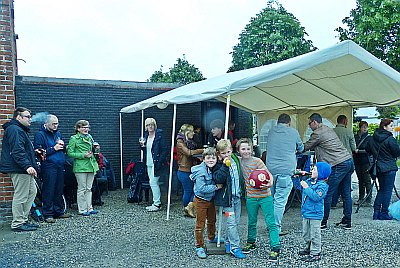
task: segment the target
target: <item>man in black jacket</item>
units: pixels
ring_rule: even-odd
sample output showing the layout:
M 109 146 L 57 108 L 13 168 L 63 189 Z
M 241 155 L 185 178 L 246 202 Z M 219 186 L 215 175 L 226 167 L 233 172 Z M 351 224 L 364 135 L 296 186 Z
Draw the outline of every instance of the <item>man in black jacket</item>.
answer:
M 0 165 L 0 172 L 4 173 L 8 173 L 12 181 L 14 189 L 14 194 L 12 202 L 12 209 L 13 219 L 11 225 L 12 230 L 17 232 L 26 231 L 35 231 L 39 225 L 28 223 L 28 216 L 37 191 L 33 177 L 37 176 L 37 166 L 35 160 L 34 149 L 32 143 L 29 139 L 28 135 L 31 118 L 30 110 L 23 107 L 15 108 L 13 119 L 3 125 L 4 133 Z

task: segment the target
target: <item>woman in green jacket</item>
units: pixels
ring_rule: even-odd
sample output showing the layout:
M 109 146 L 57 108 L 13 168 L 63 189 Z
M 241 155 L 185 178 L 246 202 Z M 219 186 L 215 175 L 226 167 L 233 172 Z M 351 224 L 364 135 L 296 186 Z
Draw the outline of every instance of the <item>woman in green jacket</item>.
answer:
M 88 133 L 90 128 L 88 120 L 78 120 L 75 125 L 75 134 L 70 138 L 67 151 L 68 155 L 74 159 L 73 166 L 73 171 L 76 177 L 78 185 L 77 193 L 78 213 L 84 216 L 88 216 L 91 214 L 97 214 L 97 211 L 93 209 L 92 202 L 92 194 L 91 190 L 95 173 L 99 170 L 97 162 L 93 153 L 93 137 Z

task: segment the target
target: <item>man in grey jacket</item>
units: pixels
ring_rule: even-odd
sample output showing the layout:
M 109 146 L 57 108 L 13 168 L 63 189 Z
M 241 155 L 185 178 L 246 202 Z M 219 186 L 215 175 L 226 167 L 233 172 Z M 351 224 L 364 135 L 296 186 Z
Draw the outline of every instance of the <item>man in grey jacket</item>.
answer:
M 268 133 L 267 144 L 266 164 L 274 179 L 274 183 L 271 189 L 274 200 L 274 215 L 276 224 L 281 235 L 285 233 L 281 233 L 281 224 L 286 204 L 293 185 L 291 177 L 295 171 L 297 163 L 296 152 L 303 152 L 304 147 L 299 134 L 297 130 L 291 127 L 291 117 L 287 114 L 279 114 L 277 125 L 272 128 Z
M 317 113 L 313 113 L 309 119 L 309 126 L 313 131 L 308 141 L 304 145 L 306 150 L 315 150 L 316 158 L 318 162 L 326 162 L 330 164 L 332 168 L 332 172 L 328 179 L 328 183 L 329 187 L 327 195 L 324 201 L 324 217 L 321 223 L 321 229 L 326 229 L 331 207 L 333 193 L 338 190 L 339 184 L 342 184 L 343 206 L 343 213 L 344 215 L 341 221 L 335 225 L 347 229 L 351 229 L 351 215 L 352 211 L 351 188 L 351 176 L 354 170 L 354 165 L 351 154 L 348 151 L 344 146 L 334 131 L 330 128 L 322 124 L 322 119 L 321 115 Z

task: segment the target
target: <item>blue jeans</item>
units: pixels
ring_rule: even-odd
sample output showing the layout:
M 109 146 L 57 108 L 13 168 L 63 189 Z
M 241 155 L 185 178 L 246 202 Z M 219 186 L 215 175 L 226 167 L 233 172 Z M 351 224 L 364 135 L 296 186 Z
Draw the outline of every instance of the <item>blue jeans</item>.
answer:
M 193 202 L 194 196 L 194 191 L 193 189 L 194 185 L 192 180 L 189 178 L 190 172 L 179 171 L 179 169 L 177 173 L 178 179 L 182 185 L 183 189 L 183 195 L 182 202 L 184 207 L 186 207 L 187 206 L 189 202 Z
M 293 183 L 290 175 L 287 175 L 273 174 L 274 179 L 274 183 L 272 188 L 271 189 L 273 195 L 274 201 L 274 215 L 276 224 L 280 233 L 281 230 L 281 224 L 285 209 L 288 198 L 293 187 Z
M 42 173 L 43 184 L 42 189 L 42 197 L 43 205 L 42 209 L 44 218 L 56 217 L 64 214 L 64 209 L 63 201 L 62 197 L 64 188 L 64 165 L 53 165 L 44 167 L 43 166 Z
M 352 159 L 348 159 L 332 167 L 332 171 L 329 177 L 327 182 L 329 186 L 328 190 L 327 195 L 324 201 L 324 215 L 323 219 L 321 223 L 323 225 L 327 223 L 329 217 L 332 200 L 333 194 L 337 191 L 339 187 L 342 189 L 343 205 L 343 213 L 344 215 L 341 222 L 345 224 L 351 224 L 352 205 L 351 192 L 351 176 L 354 171 L 354 164 Z
M 396 171 L 391 171 L 383 173 L 378 173 L 377 176 L 379 184 L 379 189 L 376 196 L 374 204 L 374 212 L 379 212 L 384 214 L 388 214 L 388 209 L 390 202 L 394 186 Z
M 230 243 L 231 247 L 230 248 L 232 249 L 240 247 L 240 240 L 238 230 L 238 226 L 241 214 L 241 199 L 238 197 L 233 197 L 232 200 L 232 207 L 224 207 L 223 210 L 224 214 L 226 217 L 226 232 L 225 243 Z

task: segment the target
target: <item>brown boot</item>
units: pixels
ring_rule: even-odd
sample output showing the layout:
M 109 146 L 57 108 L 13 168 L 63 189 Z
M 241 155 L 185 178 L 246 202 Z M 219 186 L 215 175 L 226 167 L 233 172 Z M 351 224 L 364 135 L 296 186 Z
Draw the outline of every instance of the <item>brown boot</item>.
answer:
M 186 209 L 187 208 L 188 213 L 190 217 L 195 218 L 196 218 L 196 214 L 195 209 L 193 202 L 191 202 L 187 205 Z
M 185 207 L 184 206 L 183 211 L 185 217 L 190 217 L 189 212 L 188 214 L 188 209 L 189 208 Z

